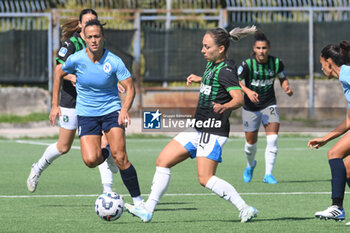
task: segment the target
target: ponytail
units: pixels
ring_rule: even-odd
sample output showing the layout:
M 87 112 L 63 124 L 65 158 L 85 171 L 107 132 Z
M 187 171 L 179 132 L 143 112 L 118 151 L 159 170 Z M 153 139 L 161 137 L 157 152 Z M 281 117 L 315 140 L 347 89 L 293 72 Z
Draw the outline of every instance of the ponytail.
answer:
M 250 34 L 252 34 L 257 31 L 256 26 L 252 25 L 254 26 L 249 27 L 249 26 L 243 28 L 237 27 L 230 31 L 229 35 L 234 41 L 238 41 L 243 38 Z

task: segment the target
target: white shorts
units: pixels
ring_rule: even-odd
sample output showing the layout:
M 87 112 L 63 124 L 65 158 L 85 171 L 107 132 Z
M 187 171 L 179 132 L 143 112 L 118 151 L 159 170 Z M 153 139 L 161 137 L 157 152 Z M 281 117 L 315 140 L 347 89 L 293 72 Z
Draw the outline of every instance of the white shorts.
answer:
M 186 148 L 190 154 L 191 158 L 200 157 L 205 157 L 218 162 L 222 162 L 222 149 L 228 138 L 223 136 L 220 136 L 204 132 L 200 132 L 192 128 L 178 134 L 174 139 Z
M 61 112 L 61 116 L 59 118 L 59 127 L 70 130 L 74 130 L 77 129 L 78 125 L 76 112 L 75 108 L 68 108 L 60 107 Z
M 242 116 L 244 131 L 247 132 L 251 132 L 258 131 L 260 126 L 261 121 L 264 126 L 270 123 L 275 122 L 280 123 L 280 121 L 278 109 L 277 105 L 271 105 L 259 111 L 250 111 L 246 110 L 243 108 L 242 112 Z

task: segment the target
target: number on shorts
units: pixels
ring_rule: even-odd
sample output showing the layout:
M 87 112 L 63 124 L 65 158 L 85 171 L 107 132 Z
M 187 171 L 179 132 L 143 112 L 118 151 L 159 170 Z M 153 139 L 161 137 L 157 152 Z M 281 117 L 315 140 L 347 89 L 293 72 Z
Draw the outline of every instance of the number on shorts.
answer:
M 208 133 L 202 132 L 200 137 L 199 144 L 207 144 L 209 141 L 210 137 L 210 133 Z
M 272 115 L 276 115 L 277 113 L 277 108 L 275 107 L 269 107 L 270 111 L 271 116 Z

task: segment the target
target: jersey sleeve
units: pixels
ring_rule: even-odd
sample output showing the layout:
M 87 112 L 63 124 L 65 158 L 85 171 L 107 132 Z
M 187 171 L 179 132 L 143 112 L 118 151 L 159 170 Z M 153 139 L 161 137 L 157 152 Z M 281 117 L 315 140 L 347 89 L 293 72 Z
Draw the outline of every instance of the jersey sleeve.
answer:
M 236 67 L 225 67 L 221 69 L 218 78 L 219 82 L 226 90 L 228 92 L 231 90 L 240 90 L 241 88 L 239 84 L 237 75 L 237 71 Z
M 238 78 L 240 81 L 245 80 L 246 76 L 247 78 L 249 74 L 249 68 L 246 62 L 244 60 L 241 65 L 238 67 L 237 72 Z
M 123 62 L 120 58 L 118 58 L 117 62 L 116 66 L 117 64 L 116 74 L 118 81 L 122 81 L 132 76 L 131 75 L 130 73 Z
M 74 43 L 68 39 L 69 40 L 64 41 L 64 42 L 59 50 L 57 54 L 56 60 L 57 64 L 64 64 L 70 55 L 74 54 L 76 50 Z
M 279 61 L 279 65 L 277 73 L 278 78 L 280 79 L 284 79 L 286 78 L 286 74 L 284 68 L 284 64 L 280 58 Z
M 71 56 L 69 56 L 65 63 L 62 66 L 62 70 L 67 73 L 72 74 L 75 72 L 76 65 L 75 62 L 75 58 L 74 60 L 75 56 L 73 55 Z

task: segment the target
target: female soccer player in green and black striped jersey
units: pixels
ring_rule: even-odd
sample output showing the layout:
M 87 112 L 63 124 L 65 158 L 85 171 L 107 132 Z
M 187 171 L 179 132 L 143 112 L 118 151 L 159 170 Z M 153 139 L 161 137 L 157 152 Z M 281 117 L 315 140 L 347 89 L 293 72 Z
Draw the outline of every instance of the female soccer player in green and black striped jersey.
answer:
M 277 144 L 279 127 L 280 125 L 279 116 L 274 89 L 274 81 L 277 76 L 280 80 L 281 86 L 287 95 L 291 96 L 293 93 L 290 87 L 284 71 L 284 65 L 281 59 L 269 55 L 270 43 L 262 31 L 257 31 L 254 36 L 255 40 L 253 48 L 254 53 L 252 57 L 243 61 L 242 65 L 238 68 L 238 73 L 241 86 L 244 93 L 244 104 L 242 113 L 243 125 L 246 139 L 245 146 L 245 153 L 248 163 L 243 175 L 243 180 L 247 183 L 251 181 L 256 163 L 255 157 L 257 149 L 257 138 L 261 121 L 265 129 L 267 140 L 267 144 L 265 152 L 265 170 L 264 183 L 276 184 L 277 182 L 272 173 L 277 155 L 278 148 Z
M 59 137 L 57 142 L 48 146 L 41 158 L 37 162 L 33 164 L 30 174 L 27 180 L 27 185 L 28 191 L 33 192 L 36 190 L 41 173 L 56 159 L 62 155 L 69 152 L 76 134 L 77 122 L 77 116 L 75 112 L 76 99 L 77 95 L 74 83 L 75 83 L 76 79 L 75 75 L 65 75 L 60 95 L 60 110 L 61 112 L 59 122 Z M 62 71 L 62 66 L 68 58 L 68 57 L 76 52 L 81 50 L 86 47 L 83 31 L 85 24 L 89 21 L 98 17 L 97 13 L 92 9 L 83 9 L 80 14 L 79 19 L 73 19 L 66 22 L 62 25 L 62 45 L 57 54 L 56 60 L 57 64 L 55 70 L 55 76 Z M 112 171 L 117 173 L 118 169 L 114 163 L 113 158 L 109 157 L 107 161 L 101 164 L 99 167 L 104 192 L 112 191 L 113 176 Z M 106 147 L 107 142 L 103 135 L 103 147 Z M 108 149 L 103 149 L 106 155 L 108 155 Z M 118 86 L 120 91 L 124 91 L 122 87 Z
M 235 206 L 240 212 L 240 216 L 241 222 L 247 222 L 256 216 L 258 211 L 253 207 L 248 205 L 240 196 L 232 185 L 215 175 L 217 167 L 221 160 L 222 149 L 228 137 L 229 131 L 229 123 L 228 118 L 232 110 L 240 108 L 243 103 L 243 96 L 238 82 L 235 64 L 230 60 L 226 58 L 226 53 L 230 43 L 230 37 L 238 40 L 244 36 L 255 32 L 255 27 L 250 28 L 237 28 L 228 33 L 223 28 L 218 28 L 210 30 L 204 35 L 202 51 L 204 58 L 208 61 L 206 69 L 202 77 L 192 74 L 187 79 L 187 86 L 194 82 L 201 83 L 199 99 L 195 116 L 195 127 L 179 134 L 162 150 L 156 162 L 156 171 L 152 182 L 151 193 L 146 203 L 143 205 L 134 206 L 126 203 L 125 206 L 128 211 L 134 215 L 139 217 L 145 222 L 151 221 L 154 209 L 166 190 L 170 181 L 170 169 L 177 164 L 189 158 L 197 158 L 197 173 L 200 184 L 212 191 Z

